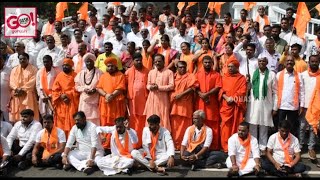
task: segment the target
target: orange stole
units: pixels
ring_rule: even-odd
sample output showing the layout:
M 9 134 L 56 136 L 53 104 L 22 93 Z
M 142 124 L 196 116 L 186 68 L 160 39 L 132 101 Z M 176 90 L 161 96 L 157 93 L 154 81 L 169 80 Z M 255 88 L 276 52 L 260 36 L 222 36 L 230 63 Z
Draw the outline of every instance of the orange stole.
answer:
M 315 134 L 318 134 L 318 128 L 320 117 L 320 79 L 320 75 L 318 75 L 316 80 L 316 84 L 312 95 L 310 101 L 305 117 L 308 122 L 312 127 Z M 318 70 L 318 72 L 316 74 L 320 73 L 320 70 Z M 309 73 L 310 75 L 310 70 Z
M 45 129 L 41 137 L 41 142 L 40 140 L 41 145 L 44 149 L 42 157 L 42 159 L 47 159 L 51 154 L 55 153 L 58 149 L 59 142 L 58 135 L 58 129 L 55 127 L 53 127 L 50 134 L 49 134 L 47 130 Z
M 284 83 L 284 75 L 285 69 L 280 72 L 280 74 L 278 84 L 278 102 L 277 104 L 278 108 L 280 107 L 282 98 L 282 94 Z M 297 106 L 298 106 L 299 100 L 300 81 L 298 75 L 299 74 L 295 71 L 293 71 L 295 79 L 295 84 L 294 101 L 294 105 Z
M 282 147 L 283 151 L 284 151 L 285 161 L 286 164 L 290 164 L 291 166 L 292 159 L 289 154 L 289 147 L 291 143 L 291 137 L 292 139 L 291 135 L 292 136 L 290 132 L 289 134 L 286 142 L 285 144 L 281 136 L 280 137 L 280 133 L 278 133 L 278 140 Z
M 268 18 L 265 14 L 263 17 L 265 24 L 266 25 L 270 25 L 270 23 Z M 256 18 L 256 21 L 259 22 L 260 22 L 260 18 L 261 18 L 259 14 Z
M 159 134 L 160 128 L 155 136 L 151 133 L 153 132 L 150 132 L 151 139 L 152 141 L 150 147 L 151 145 L 150 149 L 150 152 L 152 160 L 156 160 L 156 147 L 159 136 L 160 132 Z
M 46 94 L 47 96 L 51 94 L 52 91 L 53 90 L 48 88 L 47 73 L 45 68 L 42 69 L 41 78 L 41 82 L 43 90 Z
M 249 156 L 251 152 L 251 146 L 250 141 L 251 143 L 251 136 L 249 132 L 247 138 L 243 141 L 239 136 L 238 138 L 240 143 L 244 148 L 245 146 L 245 154 L 244 158 L 241 163 L 240 168 L 241 170 L 244 169 L 244 168 L 246 165 L 249 158 Z
M 119 139 L 119 137 L 118 133 L 119 132 L 115 131 L 115 142 L 118 150 L 121 155 L 126 157 L 128 158 L 132 158 L 132 157 L 129 151 L 129 136 L 127 131 L 126 129 L 125 135 L 124 142 L 125 140 L 124 144 L 124 148 Z
M 78 61 L 75 68 L 75 72 L 78 73 L 82 70 L 83 65 L 84 61 L 83 63 L 83 58 L 80 54 L 76 55 L 78 56 Z
M 165 67 L 166 67 L 171 63 L 172 59 L 176 53 L 174 54 L 170 51 L 173 50 L 169 47 L 166 49 L 165 49 L 161 46 L 160 46 L 157 51 L 157 53 L 162 54 L 163 54 L 164 51 L 166 51 L 165 60 Z M 173 54 L 172 55 L 172 56 L 169 55 Z
M 195 127 L 196 129 L 195 125 L 194 125 L 190 127 L 188 137 L 188 145 L 187 150 L 188 152 L 192 152 L 196 147 L 204 142 L 206 138 L 206 127 L 204 124 L 201 128 L 201 132 L 197 139 L 196 140 L 192 140 L 195 132 Z

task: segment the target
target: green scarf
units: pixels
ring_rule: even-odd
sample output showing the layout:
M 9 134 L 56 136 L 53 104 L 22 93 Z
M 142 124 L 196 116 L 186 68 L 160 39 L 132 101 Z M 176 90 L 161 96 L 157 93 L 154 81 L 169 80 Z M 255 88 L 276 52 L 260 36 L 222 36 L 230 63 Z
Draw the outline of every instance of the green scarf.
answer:
M 258 68 L 254 73 L 253 76 L 252 83 L 253 89 L 253 93 L 254 99 L 259 99 L 259 93 L 260 77 L 260 73 Z M 269 70 L 267 68 L 265 71 L 265 78 L 264 76 L 262 91 L 263 98 L 264 100 L 267 95 L 267 88 L 268 90 L 267 82 L 269 74 Z

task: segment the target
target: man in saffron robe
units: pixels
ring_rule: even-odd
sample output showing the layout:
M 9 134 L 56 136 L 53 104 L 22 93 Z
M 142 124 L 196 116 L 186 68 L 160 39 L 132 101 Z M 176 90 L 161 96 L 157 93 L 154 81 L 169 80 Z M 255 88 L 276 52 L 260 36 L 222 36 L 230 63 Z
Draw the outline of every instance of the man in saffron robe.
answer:
M 151 70 L 148 75 L 148 79 L 147 88 L 150 91 L 148 97 L 145 107 L 144 114 L 147 118 L 154 114 L 158 115 L 161 120 L 160 125 L 167 129 L 171 132 L 171 127 L 169 118 L 170 112 L 170 105 L 169 92 L 174 90 L 174 77 L 172 71 L 164 67 L 165 57 L 161 54 L 156 54 L 154 57 L 154 63 L 156 68 Z
M 143 129 L 145 126 L 146 117 L 143 113 L 147 99 L 148 95 L 148 92 L 146 86 L 147 86 L 147 82 L 149 70 L 145 67 L 143 66 L 142 61 L 142 55 L 139 53 L 134 53 L 133 58 L 134 66 L 133 66 L 126 71 L 125 75 L 126 79 L 126 83 L 128 87 L 127 95 L 129 107 L 130 116 L 130 124 L 132 128 L 136 130 L 137 134 L 139 140 L 137 146 L 140 148 L 142 144 L 142 133 Z
M 79 93 L 75 89 L 75 84 L 74 79 L 76 75 L 72 68 L 74 64 L 71 58 L 65 58 L 62 65 L 63 71 L 58 74 L 54 82 L 52 89 L 52 101 L 55 112 L 54 111 L 55 117 L 55 126 L 61 129 L 65 132 L 67 138 L 72 127 L 75 123 L 73 119 L 73 114 L 77 112 L 78 108 L 79 100 Z
M 101 158 L 97 161 L 97 165 L 102 172 L 107 176 L 116 174 L 122 172 L 128 173 L 130 176 L 131 172 L 131 167 L 133 166 L 134 160 L 131 155 L 131 153 L 135 146 L 138 141 L 138 138 L 135 130 L 130 128 L 129 127 L 129 123 L 127 119 L 123 117 L 118 117 L 115 121 L 115 126 L 100 126 L 96 128 L 96 134 L 103 133 L 112 133 L 110 147 L 111 145 L 111 154 L 108 155 Z
M 43 63 L 44 67 L 38 70 L 36 77 L 36 87 L 39 98 L 39 108 L 40 114 L 42 117 L 47 114 L 51 114 L 53 113 L 53 109 L 51 109 L 52 101 L 52 88 L 54 81 L 59 73 L 61 72 L 60 68 L 56 67 L 53 66 L 53 64 L 52 57 L 49 55 L 45 55 L 43 58 Z
M 9 103 L 10 107 L 9 112 L 9 122 L 15 123 L 20 120 L 20 112 L 25 109 L 32 109 L 34 112 L 34 120 L 39 121 L 39 112 L 35 89 L 36 83 L 36 78 L 37 68 L 29 63 L 29 55 L 26 53 L 18 54 L 19 62 L 20 64 L 12 69 L 10 76 L 11 99 Z
M 95 55 L 91 53 L 88 53 L 83 56 L 83 60 L 85 64 L 86 68 L 78 73 L 75 78 L 75 88 L 80 94 L 79 105 L 78 110 L 84 112 L 88 121 L 90 121 L 99 127 L 100 123 L 99 98 L 99 94 L 96 89 L 99 80 L 103 73 L 100 69 L 94 67 L 94 63 L 96 59 Z
M 114 119 L 125 116 L 126 112 L 124 91 L 126 90 L 125 82 L 125 78 L 124 74 L 119 71 L 117 67 L 117 59 L 112 57 L 107 57 L 104 62 L 107 67 L 107 72 L 103 74 L 100 78 L 98 83 L 96 87 L 98 92 L 100 95 L 99 105 L 100 115 L 100 126 L 110 126 L 114 125 Z M 111 134 L 108 134 L 106 142 L 103 138 L 103 147 L 109 149 L 110 147 L 110 140 Z
M 193 113 L 193 125 L 188 127 L 185 132 L 183 137 L 183 141 L 181 143 L 180 157 L 183 161 L 192 165 L 190 170 L 195 170 L 196 168 L 211 167 L 222 168 L 224 162 L 226 158 L 225 154 L 220 151 L 210 151 L 209 148 L 212 141 L 212 129 L 204 124 L 204 120 L 206 119 L 205 114 L 203 110 L 198 110 Z
M 36 142 L 32 152 L 32 164 L 35 166 L 53 166 L 59 169 L 62 169 L 62 159 L 61 155 L 64 150 L 66 143 L 66 139 L 64 131 L 59 128 L 55 127 L 54 126 L 54 119 L 52 115 L 48 114 L 43 117 L 43 123 L 44 129 L 38 132 L 35 142 Z
M 243 120 L 245 114 L 246 106 L 245 98 L 246 92 L 246 80 L 245 76 L 241 75 L 239 72 L 239 67 L 240 65 L 238 61 L 233 59 L 230 59 L 226 62 L 228 67 L 228 72 L 223 75 L 222 80 L 222 87 L 219 93 L 220 106 L 221 126 L 220 124 L 221 130 L 221 144 L 223 152 L 228 152 L 228 140 L 232 134 L 236 133 L 239 125 Z
M 172 137 L 175 144 L 175 149 L 180 150 L 181 143 L 183 138 L 183 136 L 185 129 L 192 125 L 192 115 L 194 103 L 192 102 L 195 100 L 193 99 L 195 86 L 197 82 L 195 75 L 191 73 L 187 72 L 186 67 L 187 69 L 187 63 L 184 61 L 178 61 L 177 66 L 177 73 L 175 76 L 175 89 L 170 96 L 171 107 L 171 111 L 170 115 L 171 115 L 170 123 L 174 131 L 172 131 Z
M 213 63 L 211 56 L 205 56 L 203 59 L 203 68 L 197 72 L 196 77 L 198 79 L 197 90 L 196 105 L 196 109 L 200 109 L 205 112 L 206 116 L 205 124 L 212 129 L 213 133 L 213 141 L 209 149 L 220 150 L 220 137 L 219 139 L 220 134 L 219 130 L 220 124 L 219 107 L 218 94 L 221 87 L 222 86 L 220 74 L 212 69 Z
M 230 170 L 228 174 L 228 177 L 235 175 L 237 175 L 241 176 L 245 174 L 248 174 L 254 171 L 255 171 L 256 174 L 261 170 L 260 153 L 258 146 L 258 142 L 256 138 L 250 135 L 249 130 L 249 125 L 251 125 L 247 122 L 241 122 L 238 128 L 238 132 L 232 135 L 228 140 L 228 156 L 229 156 L 226 161 L 226 165 Z

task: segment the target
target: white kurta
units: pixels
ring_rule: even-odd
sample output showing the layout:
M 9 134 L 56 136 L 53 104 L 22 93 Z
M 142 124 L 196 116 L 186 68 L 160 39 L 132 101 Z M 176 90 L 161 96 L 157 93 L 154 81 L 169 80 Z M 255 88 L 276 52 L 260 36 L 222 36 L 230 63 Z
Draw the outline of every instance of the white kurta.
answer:
M 272 119 L 272 110 L 276 110 L 276 105 L 278 105 L 274 103 L 276 98 L 277 98 L 277 82 L 275 73 L 273 71 L 269 71 L 269 74 L 267 84 L 268 88 L 267 91 L 267 95 L 264 99 L 262 93 L 263 85 L 265 74 L 263 73 L 259 70 L 260 76 L 259 95 L 259 99 L 255 99 L 253 95 L 253 89 L 251 89 L 250 96 L 250 100 L 248 104 L 246 115 L 246 121 L 250 123 L 250 124 L 267 126 L 272 127 L 274 126 Z M 252 77 L 251 79 L 251 84 L 252 82 Z
M 116 126 L 106 126 L 102 127 L 100 126 L 96 128 L 97 135 L 99 133 L 112 133 L 111 138 L 110 146 L 111 150 L 111 154 L 108 155 L 101 158 L 97 161 L 97 165 L 102 172 L 107 176 L 116 174 L 122 172 L 127 172 L 128 168 L 132 167 L 134 161 L 135 160 L 121 155 L 117 147 L 115 140 Z M 128 146 L 128 150 L 130 154 L 133 149 L 134 145 L 138 142 L 137 132 L 133 129 L 129 129 L 131 130 L 126 130 L 126 133 L 128 133 L 129 140 L 128 141 L 129 145 Z M 125 143 L 125 133 L 123 134 L 119 134 L 119 140 L 123 147 L 124 147 Z
M 226 164 L 228 168 L 231 168 L 232 167 L 232 163 L 230 157 L 230 156 L 235 155 L 236 157 L 236 162 L 237 166 L 240 167 L 242 162 L 245 155 L 245 148 L 241 145 L 239 139 L 238 140 L 238 135 L 239 134 L 235 133 L 228 139 L 228 157 L 226 161 Z M 251 147 L 251 152 L 248 160 L 245 167 L 242 170 L 239 167 L 239 174 L 241 176 L 245 174 L 247 174 L 253 171 L 253 169 L 256 164 L 254 160 L 256 158 L 260 158 L 260 151 L 258 147 L 258 144 L 257 139 L 252 136 L 251 135 L 251 139 L 250 143 Z
M 0 93 L 1 110 L 3 113 L 4 117 L 6 121 L 9 121 L 9 113 L 7 108 L 7 104 L 9 104 L 10 96 L 10 85 L 9 87 L 10 78 L 11 68 L 4 66 L 3 69 L 0 70 L 0 77 L 1 75 L 0 84 L 0 89 L 1 95 Z M 1 120 L 2 122 L 2 119 Z

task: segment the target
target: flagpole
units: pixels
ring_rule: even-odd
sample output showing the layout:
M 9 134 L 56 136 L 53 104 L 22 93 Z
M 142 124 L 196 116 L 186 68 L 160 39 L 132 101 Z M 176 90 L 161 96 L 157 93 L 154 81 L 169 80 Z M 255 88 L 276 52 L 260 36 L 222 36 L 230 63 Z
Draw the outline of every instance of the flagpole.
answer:
M 203 17 L 204 18 L 205 18 L 208 11 L 209 7 L 207 7 L 206 11 Z

